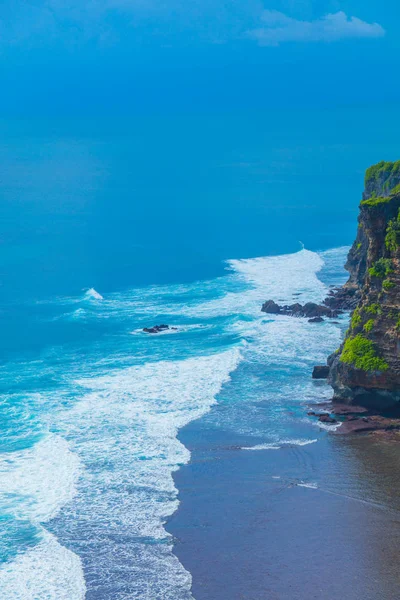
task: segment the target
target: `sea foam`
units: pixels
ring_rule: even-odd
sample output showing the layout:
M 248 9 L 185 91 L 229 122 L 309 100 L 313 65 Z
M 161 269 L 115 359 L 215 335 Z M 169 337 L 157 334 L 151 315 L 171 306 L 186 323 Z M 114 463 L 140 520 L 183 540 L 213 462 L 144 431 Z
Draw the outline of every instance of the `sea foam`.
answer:
M 5 600 L 81 600 L 85 598 L 86 588 L 80 559 L 74 553 L 60 545 L 54 536 L 43 530 L 43 538 L 38 545 L 19 556 L 9 563 L 5 563 L 0 569 L 0 583 L 1 597 Z
M 62 534 L 68 528 L 72 540 L 82 534 L 80 523 L 90 530 L 91 540 L 90 548 L 84 544 L 78 550 L 87 567 L 104 591 L 105 597 L 112 597 L 114 587 L 121 589 L 119 598 L 190 598 L 190 576 L 172 553 L 173 540 L 163 527 L 165 521 L 177 508 L 179 504 L 172 474 L 190 459 L 190 453 L 177 438 L 178 429 L 205 414 L 216 401 L 216 396 L 242 358 L 239 346 L 220 353 L 177 361 L 161 361 L 115 370 L 103 375 L 75 381 L 84 394 L 72 409 L 60 411 L 56 416 L 57 427 L 67 433 L 85 467 L 81 476 L 78 496 L 63 511 L 64 517 L 57 526 Z M 148 585 L 148 596 L 142 591 Z M 121 532 L 125 532 L 121 543 Z
M 261 444 L 249 447 L 243 447 L 242 450 L 249 450 L 253 451 L 262 450 L 278 450 L 287 447 L 305 446 L 311 444 L 316 443 L 318 439 L 304 440 L 295 440 L 297 439 L 292 440 L 283 440 L 276 443 L 269 443 Z
M 155 286 L 107 295 L 106 301 L 92 288 L 83 297 L 61 301 L 58 308 L 85 301 L 84 308 L 78 308 L 71 318 L 86 318 L 91 314 L 95 321 L 107 322 L 115 336 L 107 336 L 107 345 L 98 339 L 95 354 L 74 349 L 74 360 L 63 369 L 59 389 L 40 399 L 40 406 L 47 410 L 46 423 L 57 435 L 51 434 L 30 450 L 8 455 L 0 465 L 0 484 L 15 501 L 14 514 L 41 523 L 57 515 L 51 524 L 52 530 L 74 553 L 62 547 L 46 530 L 39 545 L 7 564 L 0 574 L 0 586 L 11 600 L 61 599 L 80 600 L 85 592 L 80 557 L 90 575 L 88 589 L 98 588 L 106 598 L 153 600 L 191 600 L 191 577 L 172 552 L 173 540 L 163 526 L 179 504 L 173 473 L 191 457 L 177 437 L 180 428 L 205 414 L 216 401 L 219 393 L 241 361 L 262 367 L 262 386 L 252 388 L 248 378 L 238 404 L 248 402 L 246 411 L 261 400 L 276 406 L 266 437 L 265 425 L 249 417 L 235 424 L 235 430 L 263 439 L 271 434 L 272 442 L 243 448 L 247 450 L 277 450 L 315 443 L 315 439 L 291 439 L 285 431 L 285 419 L 293 419 L 280 408 L 316 398 L 309 374 L 311 360 L 322 360 L 340 342 L 340 329 L 327 321 L 317 328 L 303 319 L 266 315 L 261 312 L 261 304 L 270 297 L 281 303 L 320 301 L 326 296 L 327 287 L 316 277 L 324 262 L 318 254 L 303 250 L 293 255 L 228 261 L 229 273 L 218 279 L 179 286 Z M 151 341 L 151 354 L 146 336 L 129 337 L 130 346 L 126 352 L 119 344 L 129 331 L 160 321 L 161 306 L 168 323 L 174 323 L 188 335 L 165 337 L 160 344 Z M 229 417 L 229 411 L 214 411 L 223 422 Z M 40 581 L 32 585 L 32 569 L 40 574 Z M 199 328 L 195 346 L 190 340 L 194 327 Z M 214 339 L 224 350 L 212 353 Z M 242 345 L 232 346 L 232 340 L 242 340 Z M 333 266 L 336 257 L 326 256 Z M 202 347 L 201 328 L 206 332 Z M 295 371 L 296 378 L 286 377 Z
M 56 516 L 65 503 L 70 502 L 76 492 L 76 483 L 82 468 L 78 456 L 71 451 L 67 442 L 59 436 L 50 434 L 30 448 L 16 452 L 1 455 L 0 463 L 1 510 L 17 519 L 27 519 L 37 526 L 41 540 L 37 545 L 0 568 L 0 583 L 1 597 L 10 600 L 82 600 L 85 595 L 85 586 L 81 562 L 79 557 L 59 544 L 55 537 L 45 530 L 40 524 L 48 521 Z
M 14 503 L 8 505 L 8 511 L 13 513 L 18 518 L 28 518 L 34 522 L 45 522 L 54 517 L 65 503 L 72 499 L 76 492 L 76 483 L 81 471 L 81 463 L 77 455 L 71 451 L 67 442 L 61 436 L 50 434 L 30 448 L 16 452 L 0 455 L 0 488 L 3 498 L 14 498 Z

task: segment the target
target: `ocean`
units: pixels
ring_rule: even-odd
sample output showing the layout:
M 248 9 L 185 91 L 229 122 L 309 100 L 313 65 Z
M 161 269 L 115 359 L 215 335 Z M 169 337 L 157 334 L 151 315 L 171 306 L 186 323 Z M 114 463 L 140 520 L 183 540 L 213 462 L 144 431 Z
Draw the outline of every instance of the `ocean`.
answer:
M 306 416 L 306 405 L 330 398 L 330 388 L 310 380 L 311 369 L 339 346 L 348 317 L 315 325 L 304 320 L 262 314 L 260 305 L 269 298 L 285 303 L 323 300 L 331 287 L 345 283 L 344 261 L 356 227 L 357 202 L 362 186 L 361 166 L 366 150 L 342 176 L 340 169 L 360 142 L 339 142 L 351 116 L 334 114 L 321 143 L 319 124 L 325 116 L 306 113 L 300 121 L 281 116 L 210 117 L 154 119 L 104 125 L 100 135 L 95 123 L 3 123 L 1 296 L 0 435 L 0 590 L 5 600 L 96 600 L 217 598 L 215 591 L 197 594 L 193 573 L 179 543 L 179 514 L 186 523 L 182 536 L 190 546 L 190 519 L 196 512 L 181 513 L 179 479 L 200 497 L 202 476 L 190 470 L 191 450 L 211 435 L 218 450 L 260 466 L 260 456 L 298 457 L 285 482 L 310 493 L 321 484 L 308 468 L 307 453 L 328 443 L 329 429 Z M 164 322 L 175 328 L 156 335 L 144 334 L 142 328 Z M 210 459 L 201 462 L 204 476 L 215 462 Z M 268 484 L 282 477 L 280 470 L 270 473 Z M 189 434 L 185 444 L 180 435 L 197 422 Z M 215 501 L 207 499 L 210 522 Z M 225 491 L 215 488 L 215 499 Z

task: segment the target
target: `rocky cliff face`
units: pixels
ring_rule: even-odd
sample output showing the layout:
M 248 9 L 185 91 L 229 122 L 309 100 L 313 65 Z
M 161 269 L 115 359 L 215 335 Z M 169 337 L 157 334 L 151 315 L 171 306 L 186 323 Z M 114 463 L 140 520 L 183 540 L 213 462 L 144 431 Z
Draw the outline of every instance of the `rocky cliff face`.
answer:
M 357 237 L 349 253 L 346 267 L 351 274 L 345 288 L 357 301 L 357 306 L 352 315 L 350 327 L 340 349 L 329 358 L 330 371 L 329 380 L 334 390 L 334 397 L 340 401 L 377 408 L 383 410 L 396 406 L 400 406 L 400 204 L 400 161 L 393 163 L 382 162 L 367 170 L 363 198 L 361 202 Z

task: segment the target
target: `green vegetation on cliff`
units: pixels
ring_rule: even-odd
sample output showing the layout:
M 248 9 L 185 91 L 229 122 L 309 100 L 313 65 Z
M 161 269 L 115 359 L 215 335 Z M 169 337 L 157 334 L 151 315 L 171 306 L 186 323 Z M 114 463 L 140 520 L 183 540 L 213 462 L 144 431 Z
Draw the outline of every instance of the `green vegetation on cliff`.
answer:
M 382 284 L 383 289 L 386 291 L 395 287 L 395 283 L 389 279 L 385 279 Z
M 372 277 L 382 278 L 382 279 L 388 275 L 393 272 L 392 263 L 391 259 L 381 258 L 375 262 L 368 270 L 369 275 Z
M 370 314 L 376 315 L 380 315 L 382 313 L 382 309 L 379 303 L 372 303 L 371 305 L 364 307 L 365 311 Z
M 366 206 L 376 206 L 390 201 L 390 196 L 386 197 L 380 196 L 376 196 L 376 195 L 361 201 L 361 205 Z
M 362 335 L 358 333 L 355 337 L 351 337 L 346 340 L 340 357 L 340 361 L 354 366 L 356 368 L 367 372 L 374 371 L 386 371 L 389 367 L 386 361 L 378 356 L 373 342 Z
M 353 329 L 360 325 L 362 321 L 361 314 L 361 312 L 359 308 L 356 308 L 353 312 L 352 316 L 351 317 L 351 328 Z
M 382 161 L 368 168 L 365 175 L 365 188 L 372 183 L 377 183 L 383 179 L 387 181 L 390 177 L 395 176 L 400 176 L 400 160 L 395 162 Z
M 400 193 L 400 161 L 390 162 L 381 161 L 381 162 L 367 169 L 365 177 L 365 185 L 366 191 L 369 197 L 361 201 L 361 205 L 366 206 L 377 206 L 381 204 L 389 202 L 392 198 Z
M 363 328 L 365 332 L 369 333 L 370 332 L 372 331 L 374 325 L 374 321 L 373 319 L 369 319 L 365 324 Z
M 361 205 L 366 206 L 377 206 L 386 203 L 390 202 L 394 196 L 398 194 L 400 191 L 400 186 L 396 186 L 395 190 L 399 187 L 398 191 L 392 193 L 392 192 L 387 196 L 372 196 L 369 198 L 361 201 Z
M 389 221 L 386 231 L 385 244 L 387 249 L 392 252 L 395 252 L 400 244 L 400 209 L 396 218 Z
M 351 276 L 343 288 L 349 296 L 348 306 L 353 309 L 350 324 L 338 353 L 332 355 L 329 361 L 329 381 L 333 388 L 335 398 L 346 403 L 361 403 L 365 406 L 384 410 L 394 407 L 400 408 L 400 365 L 399 358 L 400 336 L 400 160 L 396 162 L 381 162 L 366 171 L 365 186 L 358 219 L 359 227 L 356 239 L 349 253 L 346 266 Z

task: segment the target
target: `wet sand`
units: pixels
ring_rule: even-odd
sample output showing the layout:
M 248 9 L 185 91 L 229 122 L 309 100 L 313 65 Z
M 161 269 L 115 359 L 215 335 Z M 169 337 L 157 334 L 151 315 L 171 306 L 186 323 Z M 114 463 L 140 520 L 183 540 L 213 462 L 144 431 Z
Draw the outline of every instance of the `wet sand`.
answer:
M 181 504 L 176 514 L 171 517 L 167 529 L 176 537 L 175 554 L 193 577 L 192 593 L 196 600 L 304 600 L 314 599 L 335 600 L 397 600 L 400 596 L 400 444 L 361 435 L 340 436 L 324 432 L 317 433 L 318 443 L 300 447 L 289 447 L 278 450 L 246 451 L 239 448 L 253 445 L 251 439 L 211 427 L 206 418 L 192 423 L 180 432 L 180 439 L 192 452 L 192 461 L 175 474 Z

